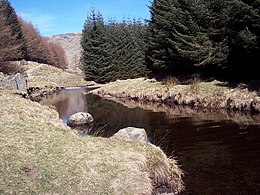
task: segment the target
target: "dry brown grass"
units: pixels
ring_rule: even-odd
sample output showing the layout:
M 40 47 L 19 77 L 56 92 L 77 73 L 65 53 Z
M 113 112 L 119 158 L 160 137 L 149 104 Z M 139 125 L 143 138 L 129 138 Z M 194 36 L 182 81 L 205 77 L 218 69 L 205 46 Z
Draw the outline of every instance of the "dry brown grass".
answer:
M 92 91 L 95 93 L 100 93 L 101 95 L 110 94 L 114 95 L 119 96 L 123 94 L 124 96 L 129 97 L 133 96 L 134 97 L 138 97 L 139 99 L 143 98 L 148 99 L 153 99 L 157 94 L 159 95 L 163 93 L 166 89 L 159 81 L 158 83 L 155 79 L 151 79 L 139 78 L 138 79 L 118 80 L 114 82 L 109 83 L 105 85 L 99 89 Z
M 182 173 L 177 167 L 175 162 L 169 160 L 159 148 L 147 143 L 143 143 L 108 139 L 93 137 L 79 137 L 69 128 L 63 125 L 59 120 L 57 112 L 47 107 L 31 101 L 23 99 L 16 95 L 10 94 L 4 91 L 0 91 L 0 176 L 0 194 L 123 194 L 152 194 L 152 183 L 151 178 L 158 182 L 166 181 L 179 190 L 184 189 L 180 177 Z
M 162 84 L 166 86 L 167 88 L 171 88 L 175 85 L 176 85 L 180 83 L 176 77 L 168 76 L 164 79 L 163 78 Z
M 180 84 L 170 85 L 166 85 L 153 79 L 137 78 L 139 79 L 131 79 L 112 82 L 105 85 L 98 89 L 91 92 L 99 95 L 104 96 L 109 95 L 115 97 L 146 101 L 151 102 L 167 102 L 169 99 L 182 105 L 189 105 L 196 106 L 202 108 L 227 108 L 233 110 L 245 110 L 250 111 L 252 104 L 256 104 L 255 111 L 260 111 L 260 101 L 259 92 L 254 91 L 250 91 L 247 89 L 234 88 L 234 89 L 227 87 L 221 82 L 216 80 L 209 82 L 203 82 L 199 80 L 194 80 L 191 84 L 185 85 Z
M 28 62 L 28 65 L 24 66 L 22 71 L 27 78 L 29 87 L 42 87 L 46 86 L 71 87 L 86 87 L 86 86 L 95 84 L 94 82 L 84 81 L 84 76 L 82 72 L 78 70 L 77 71 L 65 70 L 60 69 L 53 66 L 48 65 L 44 64 L 40 64 L 35 62 Z

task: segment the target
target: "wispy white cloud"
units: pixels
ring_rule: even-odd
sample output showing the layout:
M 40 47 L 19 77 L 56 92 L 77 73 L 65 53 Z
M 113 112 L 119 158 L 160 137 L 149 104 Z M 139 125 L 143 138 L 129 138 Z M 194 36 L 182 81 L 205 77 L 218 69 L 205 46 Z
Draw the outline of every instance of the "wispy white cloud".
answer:
M 47 34 L 52 32 L 55 28 L 54 22 L 55 16 L 47 14 L 44 13 L 38 10 L 31 10 L 31 11 L 19 13 L 20 16 L 25 20 L 32 23 L 35 26 L 39 29 L 42 34 Z

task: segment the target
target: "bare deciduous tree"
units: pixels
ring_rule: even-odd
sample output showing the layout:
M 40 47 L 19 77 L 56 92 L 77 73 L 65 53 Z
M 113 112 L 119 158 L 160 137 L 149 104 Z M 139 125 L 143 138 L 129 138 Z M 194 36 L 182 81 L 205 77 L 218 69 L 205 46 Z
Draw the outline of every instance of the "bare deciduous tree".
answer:
M 0 71 L 6 73 L 15 72 L 18 68 L 18 67 L 8 61 L 11 59 L 16 57 L 16 52 L 19 46 L 17 45 L 10 44 L 10 42 L 16 37 L 12 36 L 10 27 L 7 25 L 6 25 L 4 16 L 0 14 Z
M 27 60 L 36 61 L 42 63 L 46 63 L 63 69 L 67 67 L 67 63 L 64 50 L 63 49 L 60 45 L 54 43 L 48 42 L 45 38 L 41 36 L 37 29 L 32 25 L 34 24 L 25 21 L 21 18 L 19 18 L 23 33 L 26 42 L 27 54 Z
M 51 42 L 49 42 L 48 45 L 50 59 L 49 63 L 54 66 L 59 68 L 64 69 L 67 67 L 67 61 L 65 55 L 64 49 L 59 45 L 55 43 Z

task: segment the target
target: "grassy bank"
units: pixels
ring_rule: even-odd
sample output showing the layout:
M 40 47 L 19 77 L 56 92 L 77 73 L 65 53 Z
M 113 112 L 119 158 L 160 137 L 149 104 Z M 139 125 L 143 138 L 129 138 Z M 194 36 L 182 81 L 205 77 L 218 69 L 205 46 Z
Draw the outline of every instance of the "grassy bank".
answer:
M 173 82 L 159 82 L 153 79 L 148 79 L 141 78 L 137 79 L 119 80 L 115 82 L 109 83 L 98 89 L 91 92 L 99 95 L 105 97 L 113 97 L 143 101 L 150 102 L 154 102 L 170 104 L 184 105 L 188 105 L 193 107 L 202 108 L 228 109 L 231 110 L 247 111 L 260 112 L 260 100 L 259 91 L 250 91 L 246 88 L 238 88 L 240 87 L 232 88 L 228 87 L 225 83 L 217 81 L 207 82 L 201 82 L 197 81 L 190 84 L 177 84 Z
M 4 194 L 118 194 L 151 194 L 154 189 L 162 184 L 179 190 L 183 189 L 181 178 L 182 173 L 174 160 L 169 160 L 159 148 L 147 143 L 141 143 L 93 137 L 79 137 L 69 128 L 63 125 L 59 120 L 57 112 L 47 107 L 4 91 L 0 91 L 0 168 L 0 193 Z
M 44 87 L 48 86 L 63 87 L 84 87 L 89 85 L 96 84 L 93 82 L 89 82 L 84 80 L 84 76 L 82 72 L 79 70 L 71 71 L 73 70 L 63 70 L 50 65 L 35 63 L 37 62 L 28 62 L 28 64 L 24 66 L 23 66 L 22 70 L 23 74 L 27 77 L 29 87 Z
M 41 100 L 42 96 L 45 95 L 52 93 L 56 91 L 61 88 L 72 87 L 85 87 L 96 84 L 94 83 L 96 82 L 89 81 L 85 81 L 84 76 L 84 75 L 81 70 L 70 70 L 72 69 L 63 70 L 50 65 L 42 64 L 35 62 L 30 62 L 29 60 L 28 64 L 23 66 L 21 70 L 22 74 L 24 75 L 28 82 L 29 93 L 32 100 L 37 101 Z

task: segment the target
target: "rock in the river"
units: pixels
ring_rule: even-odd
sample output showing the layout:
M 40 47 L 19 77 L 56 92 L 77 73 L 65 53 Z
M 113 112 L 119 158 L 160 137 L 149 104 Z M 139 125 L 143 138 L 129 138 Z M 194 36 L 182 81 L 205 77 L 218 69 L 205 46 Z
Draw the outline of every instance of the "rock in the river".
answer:
M 5 87 L 9 87 L 14 90 L 28 91 L 27 90 L 27 82 L 25 78 L 19 73 L 16 74 L 11 76 L 10 76 L 5 80 L 4 85 Z
M 91 114 L 83 112 L 80 112 L 76 113 L 72 115 L 68 118 L 68 126 L 74 127 L 87 125 L 88 124 L 93 123 L 94 120 Z
M 146 129 L 141 128 L 129 127 L 122 129 L 117 132 L 117 133 L 113 135 L 113 138 L 117 138 L 122 139 L 138 141 L 145 141 L 146 143 L 147 139 L 147 134 L 145 130 Z

